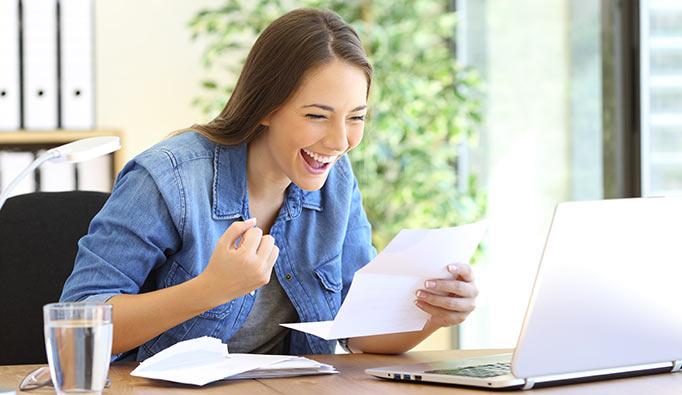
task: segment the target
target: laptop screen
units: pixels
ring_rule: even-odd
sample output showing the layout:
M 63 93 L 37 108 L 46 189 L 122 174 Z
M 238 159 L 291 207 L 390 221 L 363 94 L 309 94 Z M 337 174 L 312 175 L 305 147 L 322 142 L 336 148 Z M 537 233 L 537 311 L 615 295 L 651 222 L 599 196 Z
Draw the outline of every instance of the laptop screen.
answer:
M 682 198 L 621 199 L 562 203 L 557 206 L 545 247 L 531 298 L 512 363 L 512 371 L 518 377 L 532 377 L 580 371 L 602 369 L 682 359 L 682 304 L 678 300 L 682 269 Z

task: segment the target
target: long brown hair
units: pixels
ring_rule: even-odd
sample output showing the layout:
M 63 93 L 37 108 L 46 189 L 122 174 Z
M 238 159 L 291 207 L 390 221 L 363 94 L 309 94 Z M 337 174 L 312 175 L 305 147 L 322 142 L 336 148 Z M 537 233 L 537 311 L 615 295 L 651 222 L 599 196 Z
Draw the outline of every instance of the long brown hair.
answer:
M 315 67 L 337 59 L 358 67 L 365 72 L 367 80 L 367 95 L 371 84 L 373 69 L 367 58 L 357 32 L 332 10 L 297 9 L 282 16 L 270 24 L 259 36 L 249 53 L 234 90 L 226 105 L 217 117 L 205 125 L 193 125 L 192 129 L 200 132 L 215 142 L 228 145 L 250 142 L 267 127 L 260 124 L 263 119 L 282 105 L 296 90 L 300 84 L 305 73 Z

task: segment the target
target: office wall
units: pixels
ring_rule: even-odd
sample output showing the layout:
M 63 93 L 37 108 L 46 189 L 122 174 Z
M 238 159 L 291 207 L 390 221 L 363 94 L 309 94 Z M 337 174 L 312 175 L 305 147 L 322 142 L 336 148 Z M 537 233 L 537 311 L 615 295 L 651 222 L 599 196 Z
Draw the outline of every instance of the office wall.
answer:
M 190 101 L 200 93 L 200 80 L 206 76 L 200 61 L 203 45 L 191 41 L 187 22 L 200 9 L 221 4 L 220 0 L 196 0 L 192 1 L 172 0 L 119 0 L 115 1 L 95 0 L 96 99 L 96 122 L 99 127 L 109 127 L 122 130 L 124 134 L 123 150 L 126 161 L 155 143 L 174 130 L 208 120 L 198 109 L 192 107 Z

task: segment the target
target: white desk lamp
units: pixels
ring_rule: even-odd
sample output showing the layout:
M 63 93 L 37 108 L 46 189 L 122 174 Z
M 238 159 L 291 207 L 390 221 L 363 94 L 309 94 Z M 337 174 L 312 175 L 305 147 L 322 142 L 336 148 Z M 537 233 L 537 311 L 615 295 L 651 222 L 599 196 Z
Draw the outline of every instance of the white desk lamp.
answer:
M 14 179 L 0 196 L 0 210 L 8 198 L 11 191 L 18 185 L 20 181 L 46 161 L 72 163 L 84 161 L 108 154 L 121 148 L 120 137 L 110 136 L 87 138 L 75 141 L 49 150 L 35 160 Z

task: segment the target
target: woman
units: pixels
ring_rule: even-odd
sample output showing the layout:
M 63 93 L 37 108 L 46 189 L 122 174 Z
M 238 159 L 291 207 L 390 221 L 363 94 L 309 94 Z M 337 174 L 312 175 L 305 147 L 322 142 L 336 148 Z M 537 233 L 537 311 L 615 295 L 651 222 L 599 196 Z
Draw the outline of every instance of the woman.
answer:
M 360 192 L 345 153 L 361 142 L 373 70 L 355 31 L 332 11 L 295 10 L 278 19 L 263 31 L 250 52 L 233 93 L 220 115 L 208 125 L 197 125 L 154 146 L 129 162 L 118 176 L 111 197 L 92 222 L 89 232 L 80 242 L 74 270 L 65 285 L 61 300 L 107 302 L 114 306 L 113 352 L 117 358 L 142 360 L 182 340 L 203 336 L 215 336 L 228 343 L 231 352 L 285 353 L 292 354 L 332 353 L 336 343 L 284 328 L 278 323 L 332 320 L 348 290 L 354 272 L 374 258 L 370 227 L 362 207 Z M 468 264 L 448 265 L 453 278 L 427 281 L 423 290 L 418 291 L 417 305 L 432 316 L 422 331 L 350 339 L 345 345 L 352 351 L 395 353 L 408 350 L 439 328 L 460 323 L 473 309 L 477 291 Z

